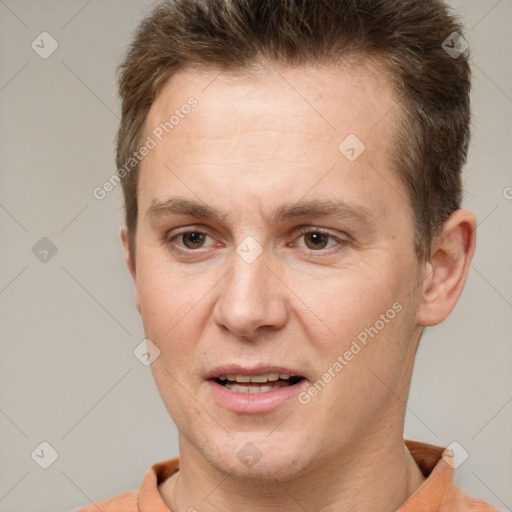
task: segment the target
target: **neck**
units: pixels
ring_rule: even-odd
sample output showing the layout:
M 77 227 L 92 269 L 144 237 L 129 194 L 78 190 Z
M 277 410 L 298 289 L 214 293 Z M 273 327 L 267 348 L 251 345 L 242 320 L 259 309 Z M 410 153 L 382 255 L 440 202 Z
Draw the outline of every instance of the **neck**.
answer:
M 340 453 L 333 453 L 319 464 L 313 462 L 304 472 L 285 482 L 270 478 L 265 482 L 254 482 L 223 473 L 211 465 L 186 441 L 180 438 L 180 471 L 161 484 L 159 490 L 165 503 L 172 512 L 183 512 L 196 509 L 202 512 L 212 512 L 220 510 L 227 512 L 238 512 L 242 506 L 246 512 L 266 512 L 284 509 L 291 512 L 309 510 L 321 512 L 352 512 L 377 510 L 381 512 L 392 512 L 397 510 L 417 489 L 425 479 L 400 437 L 383 439 L 382 430 L 376 435 L 358 436 L 357 445 Z

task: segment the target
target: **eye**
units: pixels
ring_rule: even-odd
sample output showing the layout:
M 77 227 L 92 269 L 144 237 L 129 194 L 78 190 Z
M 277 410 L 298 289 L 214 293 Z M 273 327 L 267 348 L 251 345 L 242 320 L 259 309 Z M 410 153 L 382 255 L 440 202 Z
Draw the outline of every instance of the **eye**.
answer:
M 192 250 L 199 249 L 205 246 L 206 239 L 211 237 L 207 234 L 201 231 L 194 229 L 189 229 L 188 231 L 184 231 L 177 233 L 175 233 L 168 237 L 166 242 L 168 246 L 174 246 L 177 250 L 186 251 Z
M 202 246 L 205 240 L 206 234 L 196 231 L 192 231 L 179 235 L 181 236 L 181 240 L 186 247 L 190 249 L 195 249 Z
M 318 251 L 338 245 L 343 244 L 344 241 L 327 232 L 318 229 L 304 228 L 300 228 L 299 231 L 301 237 L 304 237 L 305 244 L 307 248 L 313 251 Z M 334 242 L 328 247 L 330 241 Z

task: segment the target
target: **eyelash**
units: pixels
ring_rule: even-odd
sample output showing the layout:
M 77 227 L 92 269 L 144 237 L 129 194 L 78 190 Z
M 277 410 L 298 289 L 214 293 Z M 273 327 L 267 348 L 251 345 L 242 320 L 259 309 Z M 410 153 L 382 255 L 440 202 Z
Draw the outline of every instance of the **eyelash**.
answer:
M 308 234 L 319 234 L 325 236 L 330 240 L 334 240 L 337 246 L 316 250 L 306 248 L 305 250 L 313 254 L 320 253 L 330 254 L 332 252 L 340 249 L 340 246 L 347 245 L 347 240 L 343 240 L 326 231 L 317 228 L 305 227 L 300 227 L 298 230 L 299 238 Z M 212 237 L 207 233 L 193 227 L 185 230 L 166 237 L 166 244 L 168 247 L 172 245 L 174 240 L 179 238 L 186 234 L 195 233 Z M 193 249 L 186 248 L 186 249 L 175 247 L 175 249 L 181 253 L 190 255 L 195 252 L 199 252 L 201 248 Z

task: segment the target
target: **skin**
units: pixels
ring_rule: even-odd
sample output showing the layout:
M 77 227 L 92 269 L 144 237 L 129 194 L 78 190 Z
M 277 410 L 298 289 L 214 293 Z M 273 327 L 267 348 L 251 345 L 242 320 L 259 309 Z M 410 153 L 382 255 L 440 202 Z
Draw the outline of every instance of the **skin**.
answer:
M 129 254 L 126 227 L 121 232 L 127 266 L 135 283 L 135 301 L 147 336 L 161 351 L 151 367 L 161 398 L 179 430 L 180 471 L 158 486 L 163 500 L 175 512 L 197 508 L 200 512 L 246 510 L 331 511 L 396 510 L 425 480 L 403 443 L 403 423 L 415 354 L 423 326 L 438 324 L 450 313 L 462 291 L 475 245 L 475 219 L 471 213 L 460 209 L 448 219 L 440 236 L 434 240 L 431 260 L 421 263 L 415 257 L 413 216 L 405 188 L 392 167 L 390 153 L 400 113 L 390 81 L 376 66 L 343 64 L 336 68 L 287 69 L 266 65 L 255 72 L 181 71 L 167 83 L 152 106 L 146 122 L 146 136 L 193 95 L 199 103 L 143 160 L 139 182 L 135 262 Z M 397 301 L 403 308 L 306 406 L 292 398 L 273 411 L 256 414 L 235 413 L 216 404 L 204 379 L 206 372 L 223 363 L 274 364 L 297 367 L 311 386 L 349 347 L 358 334 L 374 324 Z M 311 216 L 272 223 L 272 213 L 281 205 L 316 199 L 344 201 L 369 213 L 365 221 L 352 216 Z M 152 203 L 172 197 L 182 197 L 215 207 L 226 216 L 222 219 L 197 218 L 190 215 L 146 215 Z M 367 149 L 352 163 L 337 148 L 348 134 L 356 134 Z M 264 250 L 254 263 L 246 263 L 235 250 L 250 235 Z M 261 458 L 252 468 L 241 463 L 236 452 L 249 441 L 261 452 Z M 325 230 L 330 236 L 317 238 L 299 233 L 298 227 Z M 178 230 L 204 233 L 203 245 L 193 243 Z

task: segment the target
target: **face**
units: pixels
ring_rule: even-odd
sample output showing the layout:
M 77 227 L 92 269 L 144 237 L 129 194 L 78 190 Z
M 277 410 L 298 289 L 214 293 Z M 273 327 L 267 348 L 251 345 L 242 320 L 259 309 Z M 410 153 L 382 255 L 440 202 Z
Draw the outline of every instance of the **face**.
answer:
M 401 438 L 401 422 L 419 331 L 416 317 L 421 267 L 415 257 L 413 217 L 405 188 L 391 166 L 391 152 L 399 111 L 390 82 L 376 70 L 347 65 L 338 69 L 303 69 L 265 68 L 256 73 L 180 72 L 163 89 L 148 114 L 144 139 L 156 143 L 142 161 L 139 182 L 135 265 L 131 266 L 136 288 L 136 301 L 147 337 L 161 352 L 150 366 L 162 398 L 180 433 L 180 448 L 203 458 L 216 468 L 242 476 L 292 475 L 311 470 L 314 464 L 357 453 L 369 440 L 373 444 L 394 432 Z

